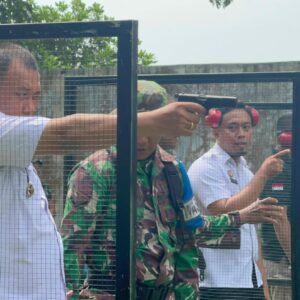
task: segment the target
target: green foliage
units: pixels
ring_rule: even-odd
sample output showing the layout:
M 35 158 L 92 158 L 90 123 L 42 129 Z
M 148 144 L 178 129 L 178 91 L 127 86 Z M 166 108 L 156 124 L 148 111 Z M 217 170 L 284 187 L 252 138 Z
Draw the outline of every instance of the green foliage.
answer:
M 36 7 L 34 0 L 1 0 L 0 3 L 0 22 L 4 24 L 9 23 L 26 23 L 30 22 L 30 21 L 34 15 L 34 14 Z
M 104 66 L 114 66 L 117 61 L 117 42 L 116 38 L 86 38 L 39 40 L 23 41 L 22 44 L 32 51 L 37 58 L 41 69 L 58 69 L 66 70 Z M 113 20 L 113 18 L 106 16 L 102 5 L 98 3 L 94 3 L 88 7 L 83 0 L 72 0 L 69 5 L 63 1 L 56 2 L 53 6 L 49 5 L 38 6 L 33 0 L 0 0 L 0 23 L 42 23 L 65 22 L 88 21 L 106 21 Z M 142 65 L 148 65 L 156 62 L 155 56 L 151 53 L 149 53 L 144 50 L 139 50 L 138 59 L 138 63 Z
M 210 2 L 218 8 L 222 7 L 223 8 L 227 7 L 229 5 L 234 1 L 232 0 L 209 0 Z
M 138 60 L 140 65 L 142 65 L 146 66 L 154 63 L 157 62 L 155 58 L 154 54 L 147 52 L 144 50 L 139 50 L 139 51 L 138 55 L 139 53 Z

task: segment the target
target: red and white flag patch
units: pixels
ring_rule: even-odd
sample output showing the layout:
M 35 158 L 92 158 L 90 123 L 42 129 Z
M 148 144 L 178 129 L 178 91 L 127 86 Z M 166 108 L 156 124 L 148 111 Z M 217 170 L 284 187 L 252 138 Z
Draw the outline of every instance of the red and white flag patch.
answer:
M 284 189 L 284 184 L 282 183 L 273 183 L 272 186 L 272 191 L 283 191 Z

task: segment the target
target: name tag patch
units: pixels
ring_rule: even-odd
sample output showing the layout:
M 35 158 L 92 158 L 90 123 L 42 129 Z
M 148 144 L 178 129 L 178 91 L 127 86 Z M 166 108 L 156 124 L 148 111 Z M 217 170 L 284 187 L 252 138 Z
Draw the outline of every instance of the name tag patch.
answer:
M 228 170 L 227 173 L 231 182 L 231 183 L 238 184 L 238 183 L 237 179 L 234 178 L 234 174 L 232 170 Z

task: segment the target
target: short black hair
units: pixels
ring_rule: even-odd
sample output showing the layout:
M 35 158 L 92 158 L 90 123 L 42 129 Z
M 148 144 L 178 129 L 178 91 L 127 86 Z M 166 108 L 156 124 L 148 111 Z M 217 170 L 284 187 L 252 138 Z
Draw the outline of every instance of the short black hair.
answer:
M 18 60 L 19 61 L 26 66 L 26 68 L 38 71 L 38 65 L 37 61 L 31 52 L 27 49 L 18 44 L 5 42 L 6 43 L 0 43 L 0 80 L 3 80 L 6 76 L 12 61 Z
M 248 113 L 248 114 L 250 117 L 252 125 L 253 127 L 254 123 L 253 116 L 251 112 L 251 107 L 247 105 L 243 102 L 242 101 L 238 101 L 235 107 L 226 107 L 218 109 L 222 112 L 221 117 L 219 124 L 219 126 L 221 126 L 223 121 L 224 115 L 234 110 L 241 109 Z

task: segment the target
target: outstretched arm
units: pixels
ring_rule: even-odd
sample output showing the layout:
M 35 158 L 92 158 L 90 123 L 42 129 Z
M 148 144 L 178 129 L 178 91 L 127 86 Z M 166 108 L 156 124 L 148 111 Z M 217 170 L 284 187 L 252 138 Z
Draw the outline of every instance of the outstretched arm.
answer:
M 251 180 L 248 185 L 235 195 L 229 198 L 223 199 L 218 200 L 210 204 L 208 207 L 209 212 L 214 215 L 242 209 L 246 207 L 258 199 L 267 181 L 268 180 L 282 171 L 283 167 L 283 162 L 281 156 L 290 154 L 290 150 L 286 149 L 268 157 L 265 160 L 259 169 L 256 173 Z
M 53 119 L 48 122 L 38 144 L 35 155 L 68 154 L 80 151 L 94 151 L 114 144 L 116 139 L 116 133 L 117 119 L 116 115 L 102 114 L 75 114 L 69 116 Z M 206 111 L 202 106 L 194 103 L 180 103 L 176 102 L 167 105 L 159 109 L 152 111 L 138 114 L 138 135 L 163 135 L 170 136 L 191 135 L 193 130 L 199 122 L 200 115 Z
M 280 223 L 284 211 L 283 207 L 276 205 L 278 201 L 274 198 L 268 198 L 256 201 L 247 207 L 242 210 L 216 216 L 204 216 L 204 224 L 201 228 L 197 228 L 195 233 L 199 243 L 203 245 L 209 246 L 213 246 L 220 245 L 225 242 L 223 240 L 225 233 L 235 228 L 239 228 L 243 224 L 247 223 L 251 224 L 262 223 L 271 223 L 276 224 Z

